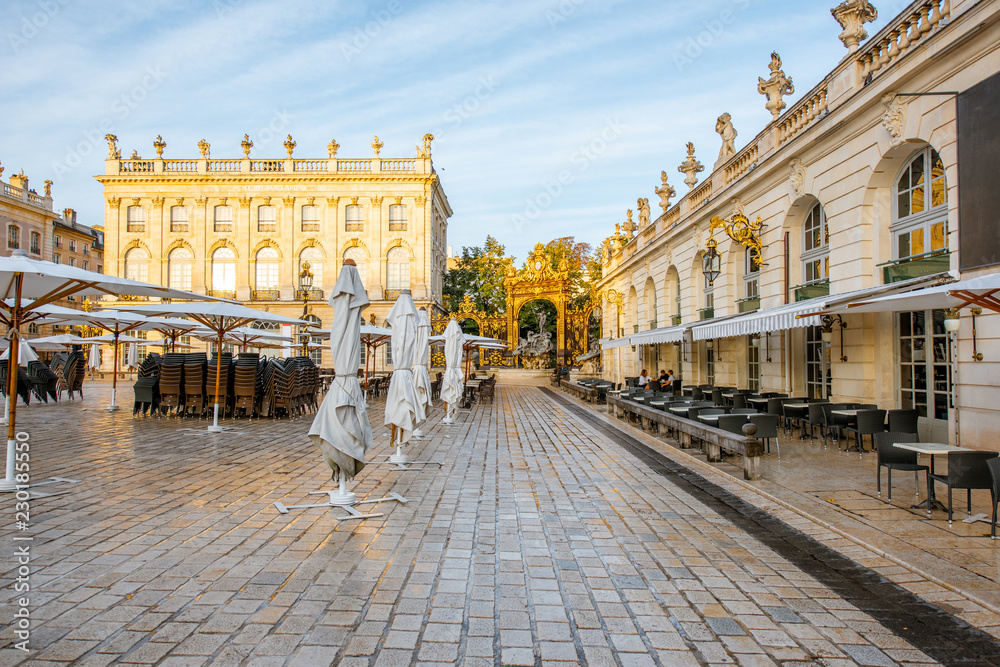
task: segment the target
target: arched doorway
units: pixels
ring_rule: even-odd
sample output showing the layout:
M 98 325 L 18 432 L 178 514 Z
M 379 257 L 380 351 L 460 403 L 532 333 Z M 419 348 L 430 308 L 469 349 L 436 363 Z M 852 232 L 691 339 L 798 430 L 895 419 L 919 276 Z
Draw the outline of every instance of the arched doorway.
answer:
M 520 357 L 521 365 L 526 368 L 552 368 L 555 364 L 555 341 L 558 335 L 558 311 L 554 303 L 547 299 L 535 299 L 522 304 L 517 315 L 518 344 L 515 349 Z

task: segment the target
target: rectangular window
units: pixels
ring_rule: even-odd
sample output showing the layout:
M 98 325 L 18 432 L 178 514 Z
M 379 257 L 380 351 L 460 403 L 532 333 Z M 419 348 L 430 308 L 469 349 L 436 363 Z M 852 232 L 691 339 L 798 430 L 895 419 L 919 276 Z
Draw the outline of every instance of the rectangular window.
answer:
M 313 205 L 302 206 L 301 213 L 302 213 L 301 226 L 302 231 L 320 231 L 320 207 Z
M 53 258 L 54 263 L 59 264 L 61 261 L 61 256 L 58 252 L 54 254 L 54 260 Z
M 277 231 L 277 208 L 274 206 L 260 206 L 258 209 L 258 231 L 263 232 L 272 232 Z
M 806 355 L 806 379 L 807 397 L 812 398 L 828 398 L 832 392 L 832 377 L 829 371 L 830 367 L 830 348 L 822 341 L 822 328 L 817 326 L 806 328 L 806 345 L 805 349 Z
M 184 206 L 175 206 L 171 208 L 170 215 L 170 228 L 172 232 L 188 232 L 188 209 Z
M 31 253 L 36 254 L 40 254 L 40 241 L 41 235 L 37 232 L 31 232 L 30 241 L 30 249 Z
M 236 263 L 232 262 L 212 261 L 212 288 L 216 291 L 235 291 L 236 287 Z
M 748 338 L 747 357 L 748 389 L 755 391 L 759 391 L 760 385 L 760 354 L 759 339 Z
M 127 232 L 144 232 L 145 228 L 146 214 L 145 208 L 141 206 L 129 206 L 127 210 Z
M 87 260 L 83 260 L 82 264 L 82 268 L 85 270 L 88 270 L 88 262 Z
M 70 266 L 75 268 L 76 262 L 75 258 L 71 257 L 68 260 L 69 267 Z
M 953 403 L 950 349 L 947 332 L 944 328 L 944 311 L 938 310 L 898 313 L 899 339 L 900 409 L 916 409 L 921 417 L 939 420 L 947 420 Z
M 715 386 L 715 373 L 716 349 L 706 349 L 706 383 Z
M 71 239 L 69 241 L 68 248 L 70 252 L 76 252 L 76 244 L 75 240 Z
M 350 205 L 346 207 L 345 216 L 345 231 L 350 232 L 362 232 L 364 225 L 363 211 L 361 206 L 357 205 Z
M 8 248 L 13 249 L 19 249 L 19 228 L 13 224 L 8 227 Z
M 214 207 L 214 232 L 231 232 L 233 229 L 233 212 L 232 207 L 222 205 Z
M 392 351 L 391 342 L 387 342 L 384 347 L 385 351 L 385 362 L 384 360 L 385 365 L 389 366 L 393 365 L 392 356 Z
M 389 207 L 389 231 L 406 231 L 407 226 L 406 207 L 402 205 L 393 205 Z
M 82 246 L 82 253 L 85 255 L 89 254 L 89 247 L 88 243 L 83 243 Z
M 53 241 L 55 249 L 56 248 L 61 248 L 62 246 L 62 240 L 60 236 L 56 234 Z
M 102 265 L 98 265 L 96 271 L 98 273 L 103 273 L 103 267 Z
M 169 287 L 183 290 L 190 291 L 192 286 L 192 262 L 189 260 L 173 260 L 169 262 Z

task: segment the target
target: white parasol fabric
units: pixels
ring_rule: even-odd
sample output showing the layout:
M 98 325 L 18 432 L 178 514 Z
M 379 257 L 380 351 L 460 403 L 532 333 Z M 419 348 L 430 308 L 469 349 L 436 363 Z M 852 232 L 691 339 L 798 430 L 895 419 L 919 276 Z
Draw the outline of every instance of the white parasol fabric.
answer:
M 455 319 L 451 319 L 444 333 L 445 345 L 446 370 L 443 379 L 441 394 L 441 399 L 450 406 L 457 405 L 462 396 L 463 388 L 462 360 L 463 346 L 463 332 Z
M 126 361 L 127 367 L 132 368 L 138 368 L 138 345 L 135 341 L 129 344 Z
M 428 366 L 430 348 L 429 339 L 431 327 L 428 315 L 425 309 L 420 309 L 417 314 L 417 331 L 415 344 L 416 346 L 413 373 L 414 377 L 414 385 L 419 405 L 423 414 L 419 421 L 424 421 L 433 404 L 431 382 L 427 366 Z
M 18 365 L 26 367 L 30 361 L 37 361 L 39 357 L 25 339 L 21 339 L 21 343 L 18 347 Z M 9 347 L 0 356 L 0 360 L 5 361 L 9 359 L 10 351 Z
M 100 345 L 95 343 L 90 345 L 90 349 L 87 368 L 96 370 L 100 368 Z
M 328 304 L 333 308 L 334 317 L 330 332 L 330 348 L 334 366 L 335 376 L 310 428 L 309 437 L 320 450 L 336 479 L 341 470 L 349 478 L 355 477 L 365 466 L 365 454 L 372 441 L 372 434 L 364 398 L 357 377 L 357 369 L 361 346 L 359 331 L 360 325 L 360 314 L 370 303 L 355 265 L 344 263 Z
M 385 425 L 395 425 L 399 430 L 396 441 L 397 446 L 408 442 L 419 420 L 420 410 L 416 393 L 414 388 L 412 367 L 416 352 L 417 314 L 412 298 L 408 290 L 404 290 L 386 317 L 386 321 L 391 327 L 391 341 L 393 356 L 393 370 L 385 404 Z
M 863 300 L 856 300 L 840 308 L 838 312 L 851 314 L 856 313 L 907 311 L 931 309 L 947 309 L 971 307 L 979 307 L 996 312 L 1000 312 L 1000 301 L 997 296 L 1000 291 L 1000 272 L 978 277 L 925 288 L 903 293 Z

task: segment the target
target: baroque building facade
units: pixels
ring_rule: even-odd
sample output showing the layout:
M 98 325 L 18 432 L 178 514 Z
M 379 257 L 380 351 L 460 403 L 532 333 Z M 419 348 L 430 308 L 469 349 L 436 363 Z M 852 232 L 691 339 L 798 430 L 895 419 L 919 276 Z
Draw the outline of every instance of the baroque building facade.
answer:
M 774 119 L 742 148 L 735 148 L 737 120 L 725 114 L 716 121 L 723 147 L 710 173 L 698 161 L 693 144 L 679 169 L 689 189 L 676 203 L 666 170 L 654 190 L 663 212 L 653 220 L 621 223 L 602 246 L 604 308 L 602 366 L 605 377 L 617 382 L 642 370 L 672 369 L 687 384 L 744 387 L 919 410 L 922 438 L 988 449 L 1000 449 L 1000 389 L 995 381 L 1000 357 L 995 349 L 981 361 L 973 352 L 1000 337 L 1000 316 L 986 312 L 973 321 L 968 309 L 962 311 L 959 332 L 948 335 L 941 310 L 852 314 L 846 304 L 872 297 L 997 272 L 1000 258 L 994 254 L 971 262 L 978 249 L 960 233 L 978 227 L 987 239 L 994 223 L 969 214 L 960 220 L 960 207 L 994 195 L 972 183 L 974 149 L 995 141 L 997 127 L 958 123 L 961 107 L 1000 91 L 1000 3 L 988 0 L 922 0 L 912 3 L 869 40 L 863 24 L 875 18 L 876 8 L 864 0 L 848 0 L 832 10 L 848 53 L 820 82 L 794 102 L 790 64 L 775 53 L 756 86 Z M 716 276 L 705 260 L 714 244 L 719 257 Z M 760 256 L 754 255 L 752 237 L 760 244 Z M 761 229 L 747 232 L 759 218 Z
M 200 156 L 183 159 L 163 159 L 166 143 L 159 137 L 152 143 L 157 157 L 122 159 L 115 136 L 108 135 L 109 151 L 104 174 L 96 177 L 105 189 L 106 273 L 238 300 L 252 307 L 300 318 L 306 305 L 308 319 L 325 328 L 332 323 L 332 310 L 326 302 L 345 258 L 355 260 L 372 304 L 365 314 L 382 324 L 401 289 L 410 289 L 417 306 L 440 311 L 447 249 L 447 220 L 453 214 L 431 160 L 431 135 L 426 135 L 414 158 L 382 158 L 379 137 L 372 142 L 373 158 L 338 158 L 338 143 L 331 141 L 326 158 L 301 159 L 293 156 L 296 144 L 290 135 L 284 143 L 287 157 L 270 159 L 250 158 L 253 143 L 248 135 L 243 138 L 243 158 L 212 158 L 208 141 L 198 142 Z M 300 275 L 306 267 L 314 278 L 307 294 L 300 290 Z M 328 350 L 315 355 L 319 362 L 328 361 Z

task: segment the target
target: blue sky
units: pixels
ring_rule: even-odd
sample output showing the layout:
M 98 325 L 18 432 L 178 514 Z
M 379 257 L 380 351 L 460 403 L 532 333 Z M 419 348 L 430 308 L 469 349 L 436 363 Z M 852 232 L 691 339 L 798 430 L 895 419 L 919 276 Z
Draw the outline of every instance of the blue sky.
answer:
M 102 190 L 92 176 L 103 172 L 106 132 L 117 134 L 124 155 L 153 156 L 152 140 L 160 133 L 168 144 L 164 157 L 194 157 L 202 137 L 211 143 L 213 157 L 241 157 L 240 140 L 248 132 L 255 143 L 254 156 L 283 156 L 282 140 L 289 132 L 297 142 L 296 157 L 326 157 L 326 143 L 336 137 L 342 157 L 368 157 L 373 134 L 382 138 L 384 157 L 411 157 L 425 132 L 435 133 L 434 162 L 454 211 L 447 240 L 457 251 L 492 234 L 521 260 L 536 242 L 568 235 L 597 246 L 641 196 L 649 198 L 653 216 L 660 212 L 654 192 L 663 169 L 680 195 L 688 190 L 676 168 L 684 158 L 686 141 L 694 141 L 700 161 L 710 170 L 721 147 L 714 120 L 724 111 L 732 114 L 739 149 L 765 126 L 770 117 L 756 88 L 757 76 L 767 77 L 771 50 L 778 51 L 800 97 L 847 55 L 827 3 L 756 0 L 483 0 L 451 1 L 225 0 L 120 2 L 85 0 L 5 0 L 0 7 L 0 158 L 7 177 L 23 168 L 37 191 L 52 178 L 56 208 L 74 207 L 85 225 L 103 222 Z M 880 19 L 867 27 L 872 35 L 905 5 L 896 0 L 877 4 Z

